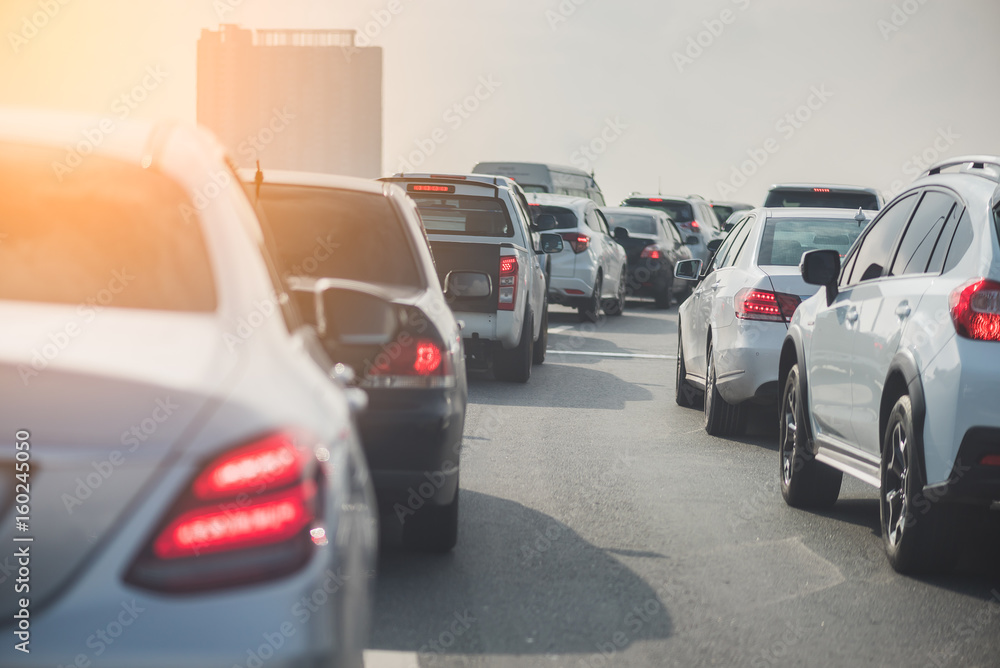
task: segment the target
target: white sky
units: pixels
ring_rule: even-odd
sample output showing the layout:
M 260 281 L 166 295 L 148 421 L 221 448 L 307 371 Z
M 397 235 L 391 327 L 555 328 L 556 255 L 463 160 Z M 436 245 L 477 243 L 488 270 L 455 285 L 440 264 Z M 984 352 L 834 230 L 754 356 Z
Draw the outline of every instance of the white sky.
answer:
M 911 181 L 916 168 L 907 162 L 916 154 L 1000 153 L 1000 89 L 996 85 L 1000 55 L 1000 4 L 995 0 L 676 0 L 672 2 L 625 0 L 279 0 L 2 0 L 0 15 L 0 104 L 32 104 L 109 114 L 115 98 L 141 82 L 147 67 L 160 67 L 167 76 L 133 112 L 134 117 L 195 119 L 195 48 L 200 29 L 230 22 L 253 28 L 362 28 L 397 2 L 400 10 L 370 43 L 384 47 L 384 170 L 390 172 L 438 127 L 447 135 L 421 167 L 435 171 L 467 171 L 480 160 L 521 160 L 591 165 L 611 204 L 633 190 L 688 194 L 759 204 L 769 184 L 776 181 L 821 181 L 870 185 L 889 191 Z M 501 84 L 459 125 L 448 109 L 476 91 L 481 76 Z M 46 4 L 60 8 L 37 34 L 15 45 L 10 39 L 24 30 L 24 21 Z M 750 151 L 764 164 L 735 192 L 720 191 Z M 829 92 L 797 127 L 778 121 L 807 102 L 814 87 Z M 707 47 L 680 71 L 674 57 L 699 38 Z M 592 142 L 603 151 L 589 160 L 577 151 Z M 615 140 L 602 146 L 601 133 L 610 123 L 625 127 L 606 134 Z M 714 23 L 716 37 L 703 22 L 717 21 L 725 10 L 728 24 Z

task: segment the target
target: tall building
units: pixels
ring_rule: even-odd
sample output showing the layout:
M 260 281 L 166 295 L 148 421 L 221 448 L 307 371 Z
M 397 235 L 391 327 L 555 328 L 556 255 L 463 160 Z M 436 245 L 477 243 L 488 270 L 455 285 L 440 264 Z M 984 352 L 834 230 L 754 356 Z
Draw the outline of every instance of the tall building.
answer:
M 203 30 L 197 46 L 197 121 L 217 134 L 240 166 L 252 167 L 259 159 L 263 168 L 303 170 L 373 178 L 381 176 L 382 134 L 382 48 L 356 46 L 354 30 L 249 30 L 226 24 L 217 31 Z

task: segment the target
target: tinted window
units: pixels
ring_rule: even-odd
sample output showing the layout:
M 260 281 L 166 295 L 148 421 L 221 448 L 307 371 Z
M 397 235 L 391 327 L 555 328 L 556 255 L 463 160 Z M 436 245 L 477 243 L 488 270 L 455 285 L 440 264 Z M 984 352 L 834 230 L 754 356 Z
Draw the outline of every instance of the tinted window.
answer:
M 504 237 L 514 237 L 514 227 L 502 202 L 498 199 L 469 196 L 454 195 L 447 197 L 439 197 L 416 195 L 415 199 L 425 226 L 428 232 L 441 234 Z
M 158 171 L 95 155 L 87 156 L 81 165 L 60 183 L 51 166 L 65 157 L 65 151 L 7 144 L 0 146 L 0 299 L 68 304 L 98 304 L 109 307 L 183 311 L 213 311 L 216 307 L 215 284 L 196 209 L 180 186 Z
M 535 185 L 526 184 L 519 184 L 524 192 L 529 193 L 549 193 L 548 187 Z
M 711 259 L 710 267 L 709 271 L 713 271 L 721 267 L 726 255 L 739 234 L 749 226 L 744 222 L 735 228 L 726 238 Z
M 918 198 L 914 195 L 909 195 L 888 208 L 877 220 L 872 223 L 872 227 L 861 241 L 853 271 L 848 283 L 852 284 L 880 277 L 889 259 L 895 241 L 908 220 Z
M 666 212 L 669 217 L 676 222 L 681 223 L 689 223 L 695 219 L 694 211 L 690 204 L 684 201 L 672 200 L 652 200 L 645 198 L 629 198 L 622 204 L 625 206 L 631 206 L 658 209 Z
M 621 213 L 606 213 L 605 215 L 611 227 L 622 227 L 626 229 L 631 233 L 653 235 L 657 234 L 656 227 L 657 223 L 656 219 L 648 215 L 627 214 Z
M 878 210 L 878 204 L 876 195 L 868 193 L 848 192 L 825 189 L 819 191 L 792 189 L 775 189 L 769 192 L 764 207 L 809 207 Z
M 946 223 L 951 216 L 957 217 L 960 210 L 954 198 L 939 191 L 929 191 L 921 200 L 901 241 L 889 275 L 918 274 L 926 271 L 930 259 L 937 245 L 941 243 L 942 231 L 947 227 Z M 950 239 L 944 242 L 945 248 Z
M 423 285 L 410 245 L 409 238 L 388 199 L 379 194 L 311 187 L 265 184 L 260 190 L 260 202 L 275 244 L 281 271 L 286 274 L 348 279 L 377 284 L 419 286 Z
M 544 205 L 540 206 L 532 206 L 536 214 L 549 214 L 554 216 L 556 220 L 556 229 L 570 229 L 580 227 L 580 222 L 576 215 L 572 210 L 561 207 Z
M 765 223 L 760 245 L 758 265 L 797 266 L 805 252 L 820 249 L 835 249 L 843 256 L 848 252 L 851 246 L 865 228 L 853 219 L 818 219 L 780 218 L 770 217 Z
M 719 266 L 726 267 L 734 265 L 737 257 L 745 244 L 748 237 L 753 227 L 753 219 L 749 220 L 736 231 L 735 237 L 727 252 Z
M 585 215 L 585 219 L 587 226 L 597 232 L 602 232 L 601 223 L 596 213 L 596 209 L 588 209 Z
M 971 245 L 973 238 L 973 229 L 966 209 L 962 214 L 948 252 L 947 259 L 943 270 L 948 271 L 955 267 L 968 250 Z

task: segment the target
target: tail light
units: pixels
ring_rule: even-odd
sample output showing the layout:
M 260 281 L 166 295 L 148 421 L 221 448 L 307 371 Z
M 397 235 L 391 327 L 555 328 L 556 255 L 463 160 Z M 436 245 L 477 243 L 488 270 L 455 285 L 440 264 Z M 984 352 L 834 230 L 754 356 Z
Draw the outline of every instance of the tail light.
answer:
M 748 320 L 782 322 L 790 322 L 793 314 L 802 300 L 796 295 L 746 288 L 741 290 L 736 294 L 734 304 L 736 316 L 741 319 Z
M 405 334 L 388 346 L 370 363 L 361 387 L 428 388 L 450 387 L 454 382 L 454 376 L 449 357 L 440 342 L 427 338 L 418 338 Z
M 700 229 L 700 223 L 696 220 L 692 220 L 690 224 L 692 228 L 692 229 L 696 230 Z
M 517 292 L 518 264 L 517 258 L 513 256 L 505 256 L 500 258 L 499 273 L 499 297 L 498 310 L 513 311 L 515 307 Z
M 309 559 L 311 544 L 325 544 L 325 530 L 314 526 L 320 518 L 316 460 L 294 444 L 305 434 L 282 430 L 236 448 L 210 461 L 181 496 L 143 552 L 132 566 L 126 579 L 141 586 L 164 591 L 207 589 L 276 577 L 296 569 Z
M 563 240 L 568 243 L 576 254 L 584 253 L 588 249 L 590 241 L 590 237 L 583 234 L 572 232 L 574 233 L 561 233 Z
M 643 259 L 661 259 L 663 256 L 661 247 L 656 244 L 651 244 L 643 248 L 640 257 Z
M 951 316 L 958 335 L 975 340 L 992 341 L 1000 341 L 1000 283 L 985 279 L 977 279 L 958 288 L 952 292 L 949 299 Z

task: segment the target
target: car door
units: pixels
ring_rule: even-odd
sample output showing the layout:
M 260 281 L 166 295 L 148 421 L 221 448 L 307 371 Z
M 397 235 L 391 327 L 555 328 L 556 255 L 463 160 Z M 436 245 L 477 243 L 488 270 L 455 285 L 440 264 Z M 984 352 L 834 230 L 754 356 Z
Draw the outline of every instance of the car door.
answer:
M 899 200 L 874 220 L 848 257 L 840 278 L 839 293 L 829 305 L 823 303 L 817 310 L 806 360 L 806 372 L 814 433 L 818 436 L 828 436 L 847 443 L 857 443 L 852 425 L 854 374 L 871 375 L 861 369 L 871 361 L 855 356 L 856 339 L 860 323 L 860 303 L 879 289 L 879 280 L 892 255 L 896 240 L 908 221 L 917 199 L 915 194 Z
M 511 198 L 514 204 L 514 214 L 520 221 L 520 226 L 526 242 L 529 265 L 530 281 L 530 305 L 534 315 L 533 338 L 537 337 L 544 309 L 546 296 L 546 273 L 542 263 L 547 256 L 538 255 L 536 242 L 532 235 L 531 226 L 531 216 L 515 194 Z
M 612 285 L 616 291 L 623 272 L 626 270 L 627 260 L 627 255 L 623 246 L 617 242 L 614 238 L 610 230 L 610 226 L 604 214 L 598 209 L 595 210 L 602 230 L 604 242 L 607 248 L 607 263 L 605 267 L 606 275 L 615 276 Z
M 958 220 L 964 207 L 949 193 L 933 189 L 924 192 L 911 217 L 881 278 L 863 283 L 856 289 L 855 300 L 860 311 L 859 324 L 854 345 L 854 366 L 852 370 L 852 424 L 857 446 L 867 453 L 877 457 L 880 443 L 879 420 L 881 397 L 889 367 L 911 323 L 911 318 L 930 282 L 928 266 L 944 230 Z

